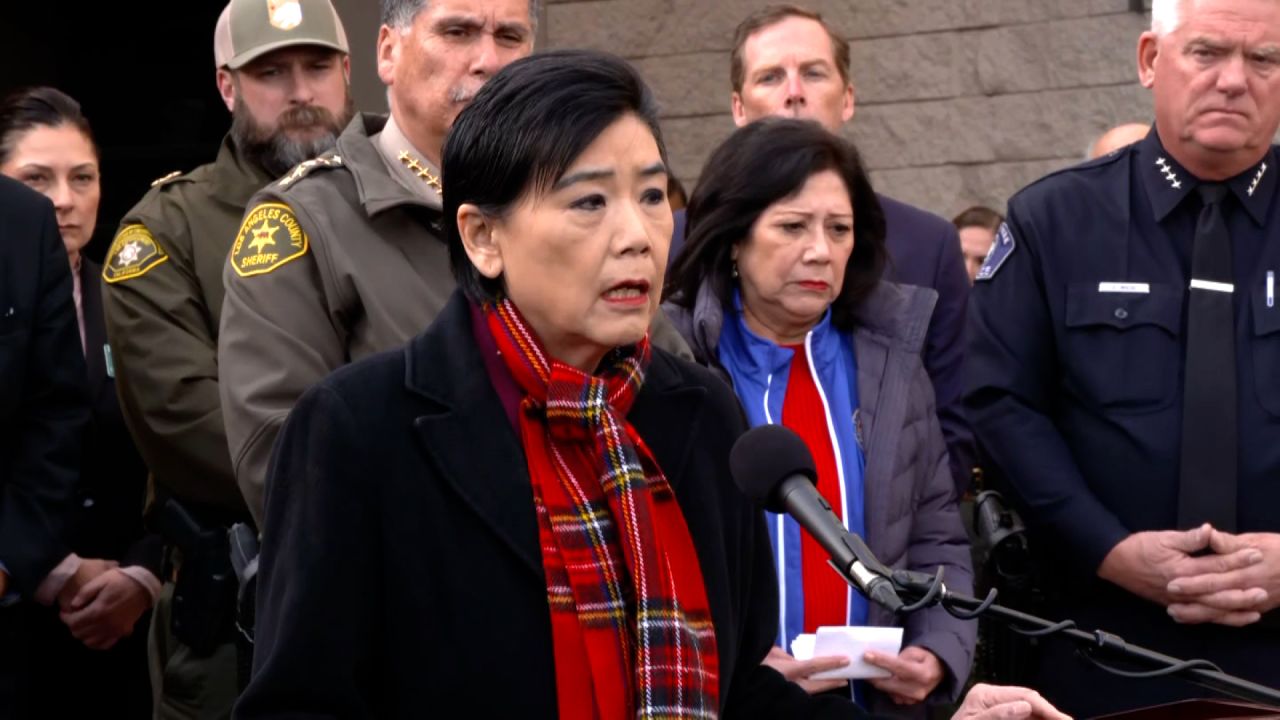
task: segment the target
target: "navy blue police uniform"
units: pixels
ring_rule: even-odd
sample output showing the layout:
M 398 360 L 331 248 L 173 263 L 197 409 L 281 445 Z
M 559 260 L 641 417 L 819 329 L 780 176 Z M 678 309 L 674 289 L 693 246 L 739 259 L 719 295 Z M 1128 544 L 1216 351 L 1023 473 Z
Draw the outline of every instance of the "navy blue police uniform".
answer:
M 1095 577 L 1107 552 L 1131 533 L 1177 527 L 1184 357 L 1191 248 L 1201 203 L 1195 189 L 1200 182 L 1164 150 L 1154 130 L 1145 140 L 1102 158 L 1049 175 L 1013 196 L 1006 221 L 977 279 L 970 306 L 966 405 L 978 440 L 1016 492 L 1041 545 L 1053 558 L 1049 613 L 1178 656 L 1207 657 L 1228 672 L 1280 687 L 1280 633 L 1274 612 L 1248 628 L 1175 624 L 1162 608 Z M 1279 167 L 1274 146 L 1257 164 L 1229 181 L 1225 210 L 1233 247 L 1234 303 L 1238 406 L 1237 532 L 1280 532 L 1280 310 L 1276 301 L 1275 273 L 1280 273 Z M 1074 715 L 1091 715 L 1186 697 L 1210 696 L 1211 692 L 1176 680 L 1138 681 L 1112 678 L 1074 656 L 1064 641 L 1044 645 L 1035 683 L 1050 700 Z

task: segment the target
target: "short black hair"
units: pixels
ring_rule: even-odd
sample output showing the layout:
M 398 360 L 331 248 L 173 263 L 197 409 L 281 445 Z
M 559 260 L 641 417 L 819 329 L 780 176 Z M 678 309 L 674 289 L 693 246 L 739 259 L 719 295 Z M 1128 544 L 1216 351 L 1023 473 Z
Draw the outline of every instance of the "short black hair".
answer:
M 37 127 L 57 127 L 67 123 L 84 134 L 97 156 L 98 149 L 88 122 L 81 112 L 79 103 L 64 93 L 52 87 L 42 86 L 18 90 L 7 96 L 0 103 L 0 165 L 8 160 L 20 136 Z
M 637 71 L 620 57 L 598 51 L 568 50 L 537 54 L 511 63 L 487 81 L 470 104 L 458 116 L 444 144 L 441 168 L 443 179 L 443 230 L 455 279 L 467 297 L 479 303 L 495 300 L 502 296 L 502 280 L 485 278 L 472 264 L 464 248 L 457 223 L 458 208 L 464 204 L 474 204 L 489 217 L 500 218 L 529 193 L 540 194 L 550 189 L 589 145 L 614 122 L 628 114 L 637 116 L 651 131 L 665 164 L 668 158 L 658 123 L 657 107 L 652 94 Z
M 757 121 L 735 131 L 708 159 L 687 208 L 687 238 L 669 273 L 666 295 L 674 304 L 692 309 L 701 286 L 709 282 L 726 313 L 733 310 L 732 248 L 748 240 L 755 224 L 768 207 L 799 192 L 812 175 L 828 170 L 835 171 L 843 180 L 849 192 L 854 215 L 854 249 L 846 269 L 841 291 L 831 305 L 833 324 L 844 330 L 852 330 L 855 307 L 879 282 L 886 263 L 884 213 L 855 147 L 812 121 L 771 117 Z

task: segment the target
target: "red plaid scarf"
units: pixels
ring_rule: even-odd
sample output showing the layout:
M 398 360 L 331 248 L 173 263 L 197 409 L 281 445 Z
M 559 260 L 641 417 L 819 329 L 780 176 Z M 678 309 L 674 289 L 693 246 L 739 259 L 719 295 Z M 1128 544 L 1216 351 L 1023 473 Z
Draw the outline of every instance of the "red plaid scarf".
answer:
M 634 347 L 614 349 L 602 363 L 599 376 L 588 375 L 548 356 L 511 301 L 486 305 L 486 320 L 506 365 L 527 396 L 522 403 L 520 428 L 534 495 L 551 616 L 560 718 L 567 720 L 715 718 L 718 711 L 718 653 L 704 585 L 694 547 L 675 495 L 646 445 L 625 418 L 641 386 L 651 352 L 647 337 Z

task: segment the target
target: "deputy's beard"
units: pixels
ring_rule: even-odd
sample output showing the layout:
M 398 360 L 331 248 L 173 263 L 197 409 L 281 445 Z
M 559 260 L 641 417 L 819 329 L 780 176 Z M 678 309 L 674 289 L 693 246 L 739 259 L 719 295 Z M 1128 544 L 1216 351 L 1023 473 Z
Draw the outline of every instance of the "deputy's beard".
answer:
M 349 93 L 341 117 L 336 117 L 326 108 L 314 105 L 292 107 L 279 117 L 273 129 L 258 122 L 238 97 L 233 109 L 231 135 L 237 145 L 248 158 L 258 164 L 274 177 L 279 177 L 301 162 L 317 156 L 333 148 L 338 136 L 354 114 L 354 103 Z

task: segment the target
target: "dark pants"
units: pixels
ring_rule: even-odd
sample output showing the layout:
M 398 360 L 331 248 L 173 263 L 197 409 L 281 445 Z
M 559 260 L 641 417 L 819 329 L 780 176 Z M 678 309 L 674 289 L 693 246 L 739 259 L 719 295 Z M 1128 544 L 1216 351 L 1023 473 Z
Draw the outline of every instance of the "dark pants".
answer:
M 146 661 L 146 639 L 149 616 L 145 615 L 139 620 L 134 633 L 106 651 L 91 650 L 76 640 L 58 618 L 56 609 L 24 602 L 0 610 L 0 718 L 19 720 L 26 718 L 69 718 L 92 717 L 107 713 L 114 718 L 144 720 L 151 716 L 151 693 Z
M 25 602 L 0 609 L 0 718 L 26 718 L 35 716 L 34 695 L 31 691 L 33 671 L 30 655 L 32 631 L 31 610 Z

